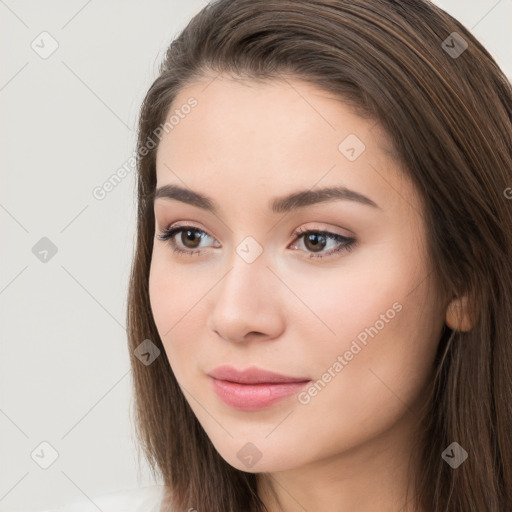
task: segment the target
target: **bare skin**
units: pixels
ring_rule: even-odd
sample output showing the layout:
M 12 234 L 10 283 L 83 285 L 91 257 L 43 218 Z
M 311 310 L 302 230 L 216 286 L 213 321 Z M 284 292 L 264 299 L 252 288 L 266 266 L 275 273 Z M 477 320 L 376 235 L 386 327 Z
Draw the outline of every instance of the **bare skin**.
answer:
M 236 469 L 258 473 L 259 492 L 269 511 L 407 512 L 414 489 L 407 485 L 418 467 L 408 465 L 423 391 L 431 376 L 433 362 L 448 303 L 439 298 L 428 263 L 421 199 L 391 152 L 390 142 L 375 121 L 357 116 L 341 101 L 315 87 L 298 80 L 255 82 L 220 76 L 212 82 L 212 76 L 183 88 L 173 103 L 173 111 L 193 96 L 199 103 L 161 139 L 157 154 L 157 188 L 171 183 L 209 196 L 219 208 L 216 214 L 175 199 L 155 199 L 155 235 L 149 286 L 153 315 L 173 371 L 191 407 L 219 454 Z M 224 404 L 214 392 L 206 373 L 225 362 L 242 369 L 253 365 L 289 376 L 304 376 L 323 383 L 316 392 L 310 387 L 258 411 L 245 411 Z M 344 186 L 371 199 L 377 207 L 346 199 L 317 203 L 286 213 L 273 213 L 268 207 L 272 199 L 299 191 Z M 316 245 L 293 233 L 299 228 L 328 232 L 357 240 L 352 249 L 332 252 L 345 245 L 331 238 L 316 239 Z M 178 225 L 193 226 L 198 241 L 186 240 L 186 230 L 174 236 L 175 246 L 197 254 L 173 253 L 171 242 L 158 239 L 159 232 Z M 258 460 L 251 468 L 238 452 L 244 447 Z M 236 250 L 241 245 L 257 258 L 249 264 Z M 339 146 L 352 133 L 365 145 L 363 152 L 355 139 Z M 374 334 L 362 343 L 366 329 Z M 320 260 L 309 256 L 331 253 Z

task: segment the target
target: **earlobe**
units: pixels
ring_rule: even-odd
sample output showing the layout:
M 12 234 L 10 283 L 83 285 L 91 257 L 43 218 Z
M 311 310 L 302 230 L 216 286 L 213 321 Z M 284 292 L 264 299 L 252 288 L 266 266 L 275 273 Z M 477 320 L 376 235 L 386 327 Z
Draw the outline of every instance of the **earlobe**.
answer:
M 472 318 L 469 310 L 467 296 L 454 298 L 449 304 L 447 308 L 445 322 L 449 328 L 453 330 L 466 332 L 472 329 L 475 323 L 473 318 Z

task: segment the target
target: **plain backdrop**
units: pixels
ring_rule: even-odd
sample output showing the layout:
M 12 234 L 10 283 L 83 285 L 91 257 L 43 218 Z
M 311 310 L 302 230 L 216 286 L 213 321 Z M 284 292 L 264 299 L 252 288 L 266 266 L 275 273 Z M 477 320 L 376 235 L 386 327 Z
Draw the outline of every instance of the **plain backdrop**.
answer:
M 0 37 L 1 165 L 0 218 L 2 227 L 0 281 L 0 304 L 2 311 L 0 370 L 0 511 L 23 511 L 54 506 L 112 491 L 154 484 L 145 465 L 137 467 L 134 430 L 129 412 L 132 399 L 131 378 L 125 328 L 126 294 L 135 234 L 134 170 L 100 201 L 92 192 L 128 161 L 135 147 L 136 125 L 140 103 L 154 78 L 167 45 L 206 2 L 197 0 L 148 0 L 73 0 L 69 1 L 0 0 Z M 465 24 L 490 51 L 508 76 L 512 77 L 512 0 L 447 0 L 435 2 Z

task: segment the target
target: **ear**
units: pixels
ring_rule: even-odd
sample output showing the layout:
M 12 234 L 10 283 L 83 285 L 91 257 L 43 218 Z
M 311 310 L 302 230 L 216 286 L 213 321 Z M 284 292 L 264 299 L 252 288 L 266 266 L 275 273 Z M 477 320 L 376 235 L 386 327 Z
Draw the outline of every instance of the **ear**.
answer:
M 476 322 L 470 313 L 468 305 L 468 299 L 466 295 L 461 297 L 456 297 L 448 304 L 445 321 L 449 328 L 453 330 L 461 331 L 465 332 L 471 330 Z

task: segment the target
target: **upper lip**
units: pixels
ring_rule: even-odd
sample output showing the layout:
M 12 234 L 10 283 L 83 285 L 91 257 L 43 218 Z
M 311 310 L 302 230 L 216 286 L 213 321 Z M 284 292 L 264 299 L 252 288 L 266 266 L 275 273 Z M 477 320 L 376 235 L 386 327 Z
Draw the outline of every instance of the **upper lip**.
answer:
M 280 374 L 253 366 L 245 369 L 238 369 L 229 365 L 222 365 L 209 372 L 208 375 L 216 379 L 240 383 L 249 384 L 274 383 L 299 382 L 305 382 L 310 380 L 308 377 L 293 377 Z

